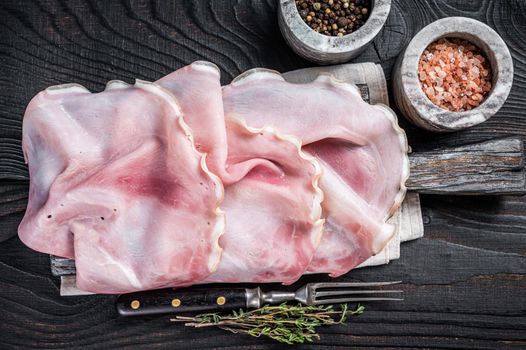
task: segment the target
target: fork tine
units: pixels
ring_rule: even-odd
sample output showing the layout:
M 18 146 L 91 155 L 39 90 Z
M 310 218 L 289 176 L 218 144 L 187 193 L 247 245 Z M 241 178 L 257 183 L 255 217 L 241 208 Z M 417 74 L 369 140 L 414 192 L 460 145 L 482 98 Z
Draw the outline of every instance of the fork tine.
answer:
M 368 297 L 362 298 L 359 297 L 355 298 L 342 298 L 336 299 L 320 300 L 316 300 L 312 303 L 315 305 L 328 304 L 335 304 L 351 302 L 373 301 L 402 301 L 405 299 L 401 298 L 390 298 L 372 297 Z
M 382 286 L 398 284 L 402 283 L 402 281 L 391 281 L 389 282 L 325 282 L 315 283 L 311 284 L 317 289 L 322 288 L 327 288 L 348 287 L 367 287 Z
M 401 290 L 337 290 L 335 291 L 325 291 L 315 292 L 315 298 L 329 296 L 337 296 L 341 295 L 358 294 L 375 294 L 396 293 L 403 293 L 403 291 Z

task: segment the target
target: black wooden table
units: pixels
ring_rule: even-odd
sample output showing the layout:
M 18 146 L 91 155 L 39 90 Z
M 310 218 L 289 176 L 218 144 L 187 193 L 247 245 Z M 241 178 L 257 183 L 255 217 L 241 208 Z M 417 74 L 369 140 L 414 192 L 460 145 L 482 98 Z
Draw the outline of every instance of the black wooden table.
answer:
M 20 146 L 22 118 L 26 104 L 39 91 L 51 85 L 77 81 L 93 91 L 101 91 L 108 80 L 117 79 L 133 82 L 135 78 L 153 80 L 195 60 L 209 60 L 221 67 L 223 83 L 227 83 L 238 74 L 253 67 L 265 67 L 285 71 L 310 66 L 286 46 L 277 27 L 276 0 L 204 1 L 125 0 L 119 1 L 43 0 L 25 1 L 1 0 L 0 5 L 0 179 L 0 237 L 6 240 L 0 244 L 0 348 L 79 348 L 88 349 L 111 348 L 203 348 L 282 349 L 281 344 L 213 329 L 195 330 L 168 322 L 166 317 L 143 319 L 119 319 L 114 310 L 114 296 L 59 297 L 57 280 L 50 275 L 48 256 L 27 249 L 15 235 L 27 201 L 27 182 L 13 179 L 26 173 Z M 367 305 L 367 311 L 347 324 L 321 329 L 321 341 L 303 348 L 341 349 L 352 346 L 385 348 L 404 347 L 461 348 L 526 348 L 526 201 L 521 197 L 478 198 L 422 196 L 426 237 L 403 245 L 400 259 L 385 266 L 355 270 L 342 279 L 379 280 L 403 280 L 406 300 L 400 303 Z M 440 145 L 455 145 L 510 135 L 526 136 L 526 0 L 432 0 L 395 0 L 386 27 L 357 62 L 371 61 L 381 63 L 389 80 L 395 58 L 418 30 L 435 19 L 448 16 L 467 16 L 486 22 L 502 36 L 509 46 L 515 65 L 515 78 L 510 97 L 502 110 L 487 122 L 464 132 L 436 135 L 420 131 L 401 120 L 414 150 L 424 150 Z

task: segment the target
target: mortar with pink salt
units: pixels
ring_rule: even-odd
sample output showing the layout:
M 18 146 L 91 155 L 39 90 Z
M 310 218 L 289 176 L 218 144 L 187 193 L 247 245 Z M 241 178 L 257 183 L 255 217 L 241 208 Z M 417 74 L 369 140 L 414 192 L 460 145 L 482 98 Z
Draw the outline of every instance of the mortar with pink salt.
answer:
M 478 21 L 463 17 L 450 17 L 433 22 L 420 31 L 411 41 L 403 54 L 399 58 L 395 68 L 393 82 L 395 101 L 406 118 L 416 125 L 431 131 L 440 132 L 448 132 L 463 129 L 483 122 L 495 114 L 501 108 L 508 96 L 513 82 L 513 63 L 509 50 L 500 36 L 488 26 Z

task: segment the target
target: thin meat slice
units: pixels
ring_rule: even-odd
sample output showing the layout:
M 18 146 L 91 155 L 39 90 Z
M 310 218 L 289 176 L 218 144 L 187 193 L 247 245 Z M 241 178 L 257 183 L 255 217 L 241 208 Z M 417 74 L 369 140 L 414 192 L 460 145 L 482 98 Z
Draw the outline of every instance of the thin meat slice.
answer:
M 218 207 L 223 195 L 222 183 L 207 169 L 204 155 L 194 148 L 192 137 L 171 94 L 151 83 L 138 82 L 133 86 L 114 81 L 109 83 L 104 92 L 93 94 L 79 85 L 66 85 L 49 88 L 36 96 L 26 110 L 23 128 L 23 147 L 30 172 L 30 191 L 28 208 L 19 228 L 19 236 L 26 245 L 39 251 L 75 259 L 77 271 L 77 286 L 84 290 L 100 293 L 120 293 L 171 286 L 188 285 L 205 278 L 216 269 L 222 253 L 217 241 L 224 230 L 224 216 Z
M 227 155 L 227 143 L 220 80 L 220 72 L 215 64 L 204 61 L 198 61 L 177 70 L 160 79 L 156 83 L 171 92 L 177 100 L 183 114 L 185 121 L 192 131 L 196 149 L 207 154 L 207 164 L 210 170 L 224 178 Z
M 332 168 L 322 162 L 323 175 L 320 179 L 320 186 L 324 192 L 325 198 L 323 205 L 324 216 L 326 220 L 321 242 L 308 268 L 308 272 L 315 273 L 329 273 L 334 277 L 344 274 L 371 256 L 382 250 L 394 233 L 395 227 L 374 216 L 372 208 L 359 196 L 351 188 Z
M 250 127 L 269 125 L 279 129 L 281 133 L 294 135 L 300 138 L 306 151 L 317 157 L 322 166 L 324 174 L 320 180 L 320 185 L 325 195 L 323 207 L 326 224 L 322 241 L 309 267 L 309 272 L 327 272 L 334 276 L 343 274 L 383 248 L 392 236 L 394 228 L 385 222 L 400 204 L 405 193 L 405 181 L 408 175 L 407 144 L 404 132 L 397 126 L 394 114 L 386 106 L 371 106 L 362 100 L 355 86 L 335 81 L 332 77 L 322 75 L 312 82 L 305 84 L 288 84 L 278 73 L 268 70 L 256 69 L 244 73 L 223 89 L 223 101 L 226 116 L 244 119 Z
M 251 129 L 238 120 L 224 119 L 219 71 L 213 64 L 206 62 L 196 62 L 160 79 L 157 83 L 170 91 L 177 99 L 183 112 L 185 120 L 192 129 L 196 144 L 201 145 L 201 150 L 208 152 L 207 163 L 210 169 L 220 177 L 225 186 L 225 196 L 222 207 L 226 214 L 226 231 L 219 241 L 224 253 L 217 270 L 202 282 L 277 282 L 292 283 L 304 273 L 319 243 L 323 221 L 320 219 L 322 194 L 317 185 L 321 170 L 314 158 L 302 153 L 298 139 L 281 137 L 271 128 Z
M 282 137 L 270 128 L 250 129 L 237 120 L 229 119 L 227 123 L 228 154 L 228 166 L 243 168 L 246 172 L 242 179 L 226 187 L 223 208 L 227 216 L 227 225 L 225 234 L 220 238 L 220 244 L 223 248 L 223 255 L 217 270 L 213 274 L 206 278 L 206 282 L 251 282 L 258 283 L 281 282 L 285 284 L 293 283 L 305 272 L 318 247 L 322 233 L 321 206 L 322 194 L 316 183 L 322 172 L 314 159 L 301 151 L 299 141 Z

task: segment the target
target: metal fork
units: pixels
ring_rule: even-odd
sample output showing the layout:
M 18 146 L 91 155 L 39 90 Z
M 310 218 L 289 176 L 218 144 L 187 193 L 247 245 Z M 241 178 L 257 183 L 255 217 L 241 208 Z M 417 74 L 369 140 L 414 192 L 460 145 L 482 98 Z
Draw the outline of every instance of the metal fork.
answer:
M 117 298 L 116 307 L 120 315 L 127 316 L 172 313 L 199 312 L 209 310 L 221 310 L 243 308 L 258 308 L 265 304 L 275 304 L 295 300 L 306 305 L 335 304 L 350 302 L 375 301 L 390 301 L 403 300 L 398 297 L 402 290 L 369 289 L 371 288 L 397 284 L 402 282 L 344 282 L 322 283 L 310 283 L 303 286 L 294 292 L 276 291 L 263 292 L 260 288 L 206 288 L 166 289 L 123 294 Z
M 403 293 L 401 290 L 366 289 L 366 288 L 393 285 L 401 283 L 401 281 L 393 281 L 389 282 L 344 282 L 310 283 L 303 286 L 294 292 L 275 291 L 263 292 L 260 288 L 246 289 L 247 306 L 251 308 L 258 308 L 264 304 L 275 304 L 287 301 L 295 300 L 305 305 L 337 304 L 351 302 L 374 301 L 400 301 L 404 298 L 388 296 Z

